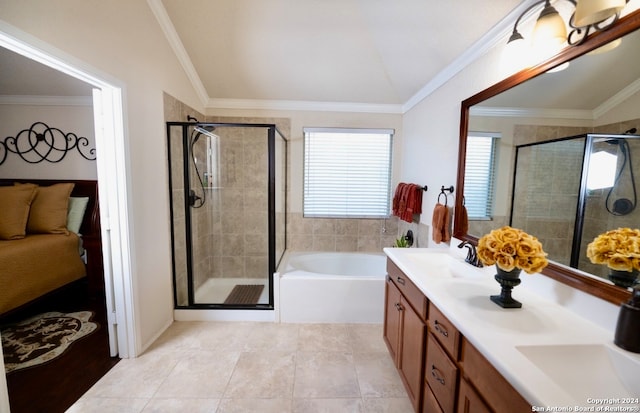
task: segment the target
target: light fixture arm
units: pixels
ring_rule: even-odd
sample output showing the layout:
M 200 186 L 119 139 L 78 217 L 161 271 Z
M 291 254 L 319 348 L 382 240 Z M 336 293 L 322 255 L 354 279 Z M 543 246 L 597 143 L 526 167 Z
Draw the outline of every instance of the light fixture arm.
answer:
M 569 27 L 572 29 L 567 37 L 567 41 L 570 46 L 578 45 L 584 42 L 591 32 L 606 30 L 616 23 L 619 18 L 620 13 L 618 12 L 602 21 L 584 26 L 576 26 L 575 23 L 575 9 L 573 12 L 569 20 Z M 518 30 L 518 26 L 525 15 L 535 8 L 544 3 L 543 11 L 552 7 L 549 0 L 539 0 L 530 5 L 517 19 L 514 25 L 512 33 L 507 43 L 517 40 L 524 39 Z M 574 10 L 577 6 L 576 0 L 565 0 L 573 4 Z M 629 2 L 629 0 L 625 0 L 625 4 Z
M 522 35 L 518 32 L 517 28 L 520 22 L 523 18 L 526 15 L 533 9 L 539 5 L 546 2 L 548 3 L 549 0 L 539 0 L 528 7 L 517 19 L 514 25 L 512 34 L 509 39 L 507 43 L 511 42 L 511 41 L 523 39 Z
M 569 26 L 573 29 L 569 34 L 567 40 L 569 45 L 573 46 L 583 43 L 589 36 L 592 28 L 595 31 L 605 31 L 615 24 L 619 19 L 620 13 L 618 12 L 604 20 L 588 25 L 580 27 L 576 26 L 574 22 L 575 18 L 575 11 L 569 21 Z M 573 0 L 566 0 L 572 2 L 576 6 L 576 2 Z M 630 0 L 625 0 L 626 5 Z

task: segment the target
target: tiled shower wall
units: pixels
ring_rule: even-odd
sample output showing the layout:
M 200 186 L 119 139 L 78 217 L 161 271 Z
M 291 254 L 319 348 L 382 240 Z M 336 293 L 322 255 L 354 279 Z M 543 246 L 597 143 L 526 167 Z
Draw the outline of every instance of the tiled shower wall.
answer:
M 171 195 L 173 202 L 172 208 L 174 216 L 172 225 L 176 242 L 174 246 L 174 256 L 176 260 L 175 264 L 174 273 L 176 289 L 176 298 L 179 305 L 185 305 L 188 303 L 187 288 L 186 245 L 186 228 L 184 212 L 184 189 L 182 167 L 183 169 L 183 150 L 181 136 L 175 136 L 170 139 L 171 147 L 168 149 L 172 152 L 171 163 L 172 176 L 169 176 L 172 182 L 172 187 L 173 191 Z M 165 93 L 163 97 L 165 122 L 174 121 L 187 121 L 187 116 L 192 116 L 198 119 L 203 119 L 204 115 L 198 112 L 171 96 Z

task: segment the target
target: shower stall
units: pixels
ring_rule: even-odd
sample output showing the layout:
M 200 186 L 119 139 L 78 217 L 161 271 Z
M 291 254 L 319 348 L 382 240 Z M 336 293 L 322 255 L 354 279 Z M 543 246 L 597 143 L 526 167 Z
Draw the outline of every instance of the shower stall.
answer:
M 586 134 L 524 145 L 516 147 L 516 160 L 512 196 L 511 225 L 535 234 L 545 246 L 551 260 L 607 278 L 607 266 L 592 264 L 586 256 L 587 245 L 598 235 L 606 231 L 622 227 L 637 228 L 640 214 L 635 176 L 640 173 L 640 136 L 627 134 Z
M 285 249 L 286 219 L 287 141 L 274 124 L 216 123 L 198 122 L 191 118 L 191 122 L 167 122 L 169 183 L 172 232 L 172 253 L 175 309 L 274 309 L 273 275 Z

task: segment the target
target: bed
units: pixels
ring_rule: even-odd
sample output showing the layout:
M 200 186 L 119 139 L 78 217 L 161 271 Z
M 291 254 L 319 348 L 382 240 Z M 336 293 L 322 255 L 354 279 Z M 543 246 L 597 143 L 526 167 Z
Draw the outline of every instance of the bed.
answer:
M 97 188 L 97 181 L 81 180 L 48 180 L 0 179 L 0 315 L 4 315 L 22 307 L 50 293 L 87 277 L 90 293 L 103 288 L 102 256 Z

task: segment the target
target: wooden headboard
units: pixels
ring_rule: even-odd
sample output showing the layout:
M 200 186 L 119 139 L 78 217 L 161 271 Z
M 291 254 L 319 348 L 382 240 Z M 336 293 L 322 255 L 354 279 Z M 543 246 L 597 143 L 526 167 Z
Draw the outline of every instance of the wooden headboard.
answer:
M 84 217 L 80 228 L 80 232 L 85 240 L 95 237 L 100 240 L 101 233 L 99 213 L 98 190 L 98 182 L 94 180 L 67 180 L 63 179 L 55 180 L 33 179 L 0 179 L 0 186 L 5 186 L 12 185 L 16 182 L 25 183 L 33 183 L 42 186 L 47 186 L 59 183 L 75 183 L 71 196 L 76 197 L 88 197 L 89 199 Z

